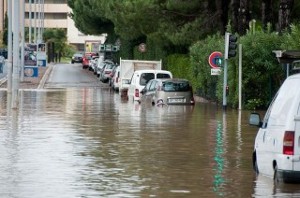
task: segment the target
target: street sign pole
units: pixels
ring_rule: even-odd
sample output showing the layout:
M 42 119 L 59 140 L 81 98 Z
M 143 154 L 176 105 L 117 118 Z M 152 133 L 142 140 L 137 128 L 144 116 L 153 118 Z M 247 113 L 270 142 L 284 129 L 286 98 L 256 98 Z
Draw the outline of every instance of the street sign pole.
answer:
M 226 32 L 225 35 L 225 47 L 224 64 L 224 71 L 223 69 L 224 74 L 223 89 L 223 110 L 226 110 L 227 104 L 227 98 L 226 93 L 227 81 L 228 59 L 228 53 L 229 37 L 230 33 Z
M 224 74 L 223 89 L 223 110 L 226 110 L 227 104 L 226 88 L 227 86 L 227 77 L 228 59 L 225 59 L 224 62 L 224 72 L 223 70 Z

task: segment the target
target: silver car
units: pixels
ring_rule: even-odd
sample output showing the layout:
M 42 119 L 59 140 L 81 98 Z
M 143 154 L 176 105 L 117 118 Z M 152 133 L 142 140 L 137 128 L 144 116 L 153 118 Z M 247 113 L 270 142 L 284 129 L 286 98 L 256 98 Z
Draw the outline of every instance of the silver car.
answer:
M 141 103 L 146 103 L 154 105 L 194 105 L 195 103 L 192 87 L 187 79 L 178 79 L 174 78 L 176 79 L 153 79 L 148 82 L 145 87 L 141 92 L 142 96 L 141 97 Z
M 106 62 L 104 67 L 99 77 L 101 82 L 106 83 L 108 83 L 110 78 L 111 78 L 113 73 L 112 73 L 114 69 L 117 66 L 112 62 Z

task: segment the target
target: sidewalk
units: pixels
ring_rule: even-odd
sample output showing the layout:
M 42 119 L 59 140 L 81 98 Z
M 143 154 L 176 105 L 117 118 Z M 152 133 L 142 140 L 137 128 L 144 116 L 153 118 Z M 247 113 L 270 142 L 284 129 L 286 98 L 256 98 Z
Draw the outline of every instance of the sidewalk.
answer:
M 48 77 L 52 70 L 54 64 L 53 63 L 49 63 L 47 67 L 38 67 L 38 77 L 24 77 L 24 81 L 20 81 L 19 88 L 20 89 L 43 89 L 44 85 L 45 84 Z M 3 77 L 5 78 L 0 79 L 0 88 L 7 88 L 7 77 Z

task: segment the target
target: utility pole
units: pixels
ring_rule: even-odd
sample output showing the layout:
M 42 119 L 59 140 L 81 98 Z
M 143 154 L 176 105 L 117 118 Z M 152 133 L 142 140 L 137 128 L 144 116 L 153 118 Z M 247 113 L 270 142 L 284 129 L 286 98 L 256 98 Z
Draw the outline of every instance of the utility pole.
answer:
M 19 62 L 19 36 L 20 30 L 19 26 L 20 18 L 19 12 L 20 14 L 20 1 L 18 0 L 14 0 L 13 9 L 14 18 L 13 19 L 13 76 L 12 81 L 13 79 L 12 88 L 12 108 L 14 109 L 18 108 L 19 90 Z
M 7 67 L 8 71 L 7 84 L 7 90 L 8 94 L 11 94 L 12 92 L 12 70 L 13 72 L 12 63 L 12 0 L 7 0 L 7 4 L 8 22 L 8 50 Z
M 32 43 L 32 0 L 29 0 L 29 41 L 28 42 L 29 44 Z
M 20 29 L 21 27 L 20 31 L 21 35 L 21 58 L 20 62 L 21 72 L 21 81 L 24 81 L 24 65 L 25 59 L 24 61 L 25 53 L 25 48 L 24 50 L 25 44 L 25 0 L 21 0 L 20 15 L 21 13 L 20 23 L 21 21 Z

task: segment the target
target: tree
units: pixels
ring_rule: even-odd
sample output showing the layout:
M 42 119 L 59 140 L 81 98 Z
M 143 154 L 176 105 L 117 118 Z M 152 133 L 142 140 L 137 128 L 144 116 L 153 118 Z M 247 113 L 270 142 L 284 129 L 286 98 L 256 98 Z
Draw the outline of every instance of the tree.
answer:
M 290 23 L 291 19 L 291 10 L 293 9 L 294 1 L 295 0 L 282 0 L 280 1 L 279 12 L 279 27 L 278 31 L 281 32 L 286 29 L 289 28 Z

